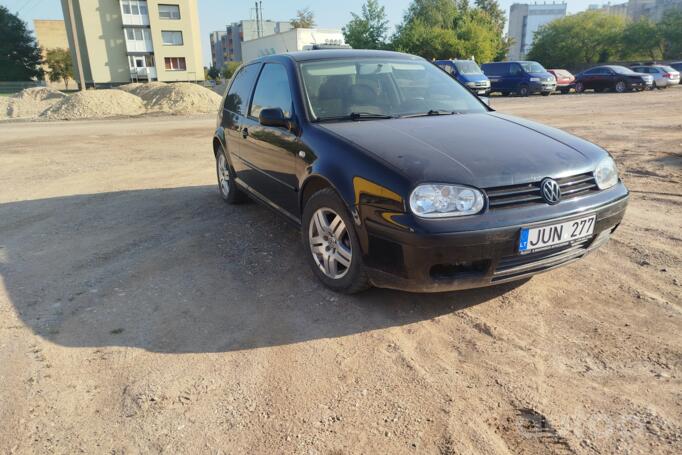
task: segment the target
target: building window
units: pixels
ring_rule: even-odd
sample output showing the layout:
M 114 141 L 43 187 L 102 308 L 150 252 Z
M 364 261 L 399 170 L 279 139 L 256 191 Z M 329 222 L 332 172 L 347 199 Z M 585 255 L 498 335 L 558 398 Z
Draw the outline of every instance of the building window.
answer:
M 123 3 L 122 7 L 125 14 L 131 14 L 131 12 L 130 5 L 126 3 Z
M 180 20 L 180 14 L 179 5 L 159 4 L 159 15 L 160 19 L 171 20 Z
M 162 40 L 164 45 L 174 45 L 176 46 L 183 45 L 183 37 L 181 31 L 162 31 Z
M 151 33 L 149 29 L 131 28 L 126 28 L 125 30 L 127 41 L 141 41 L 145 40 L 147 41 L 151 41 Z
M 167 57 L 164 59 L 165 65 L 165 69 L 169 71 L 186 71 L 186 62 L 184 57 L 178 57 L 180 58 L 172 57 Z

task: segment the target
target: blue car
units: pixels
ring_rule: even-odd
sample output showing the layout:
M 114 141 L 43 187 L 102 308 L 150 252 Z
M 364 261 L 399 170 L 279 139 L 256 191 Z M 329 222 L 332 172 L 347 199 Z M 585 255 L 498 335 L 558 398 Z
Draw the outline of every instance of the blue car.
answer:
M 490 92 L 490 81 L 476 63 L 471 60 L 438 60 L 433 63 L 445 71 L 469 89 L 469 90 L 478 95 L 483 95 L 487 96 Z
M 490 80 L 492 92 L 498 92 L 505 96 L 511 93 L 515 93 L 523 97 L 536 93 L 540 93 L 546 97 L 556 90 L 556 79 L 539 63 L 532 61 L 512 61 L 510 62 L 501 62 L 487 63 L 482 65 L 483 72 Z

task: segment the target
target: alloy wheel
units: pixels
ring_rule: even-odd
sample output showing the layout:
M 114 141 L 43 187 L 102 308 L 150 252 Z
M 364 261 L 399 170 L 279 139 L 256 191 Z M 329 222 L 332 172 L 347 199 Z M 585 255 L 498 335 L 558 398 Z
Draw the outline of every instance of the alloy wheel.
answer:
M 618 93 L 622 93 L 625 92 L 626 88 L 626 86 L 625 82 L 621 81 L 620 81 L 616 84 L 615 88 Z
M 217 171 L 220 190 L 223 195 L 226 196 L 229 194 L 230 188 L 230 181 L 229 170 L 227 162 L 223 153 L 218 153 L 217 164 Z
M 310 220 L 308 232 L 310 249 L 316 264 L 325 275 L 332 279 L 340 279 L 348 273 L 352 260 L 352 249 L 350 237 L 342 217 L 331 209 L 323 207 L 315 211 Z
M 584 87 L 583 83 L 579 82 L 575 84 L 575 90 L 577 93 L 581 93 L 584 91 Z

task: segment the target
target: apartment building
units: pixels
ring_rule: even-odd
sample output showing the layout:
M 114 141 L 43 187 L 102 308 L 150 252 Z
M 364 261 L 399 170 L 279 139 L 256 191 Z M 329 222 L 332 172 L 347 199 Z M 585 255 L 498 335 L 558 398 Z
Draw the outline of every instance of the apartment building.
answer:
M 265 21 L 249 20 L 240 20 L 242 21 L 232 23 L 226 27 L 227 36 L 226 49 L 226 61 L 243 61 L 242 46 L 244 42 L 270 35 L 287 32 L 293 28 L 290 22 L 266 20 Z
M 46 58 L 48 50 L 57 49 L 69 50 L 69 47 L 64 20 L 50 20 L 34 19 L 34 28 L 37 42 L 41 50 L 41 54 L 44 60 Z M 45 71 L 44 81 L 47 86 L 61 90 L 66 88 L 64 81 L 52 82 L 49 80 L 48 67 L 44 63 L 42 66 Z M 76 86 L 70 78 L 68 82 L 70 88 Z
M 74 9 L 73 13 L 86 85 L 114 85 L 137 81 L 191 81 L 204 79 L 202 60 L 197 0 L 71 0 Z M 69 43 L 74 63 L 76 56 L 68 0 L 61 0 Z M 74 65 L 76 73 L 79 69 Z
M 561 18 L 566 16 L 567 3 L 552 3 L 518 4 L 516 3 L 511 5 L 510 10 L 508 36 L 512 38 L 512 44 L 510 47 L 508 56 L 509 60 L 519 60 L 524 59 L 526 55 L 530 50 L 532 46 L 535 32 L 542 26 L 556 19 Z
M 226 60 L 227 56 L 226 48 L 227 38 L 227 31 L 215 31 L 210 34 L 211 57 L 212 59 L 212 66 L 218 68 L 222 68 Z

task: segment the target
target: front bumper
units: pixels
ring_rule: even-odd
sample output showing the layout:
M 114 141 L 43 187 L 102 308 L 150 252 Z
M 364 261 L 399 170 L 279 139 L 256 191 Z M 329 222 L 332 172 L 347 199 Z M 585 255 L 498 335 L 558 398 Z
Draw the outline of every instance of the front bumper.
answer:
M 538 82 L 531 82 L 529 85 L 529 91 L 532 93 L 539 93 L 552 92 L 556 90 L 556 82 L 540 81 Z
M 413 229 L 403 230 L 392 229 L 370 219 L 366 221 L 367 233 L 367 249 L 364 260 L 370 279 L 375 286 L 414 292 L 440 292 L 482 287 L 523 279 L 573 262 L 585 256 L 605 243 L 621 222 L 627 205 L 628 192 L 621 183 L 608 200 L 603 197 L 598 205 L 582 204 L 586 208 L 559 216 L 549 216 L 543 220 L 530 218 L 527 223 L 525 219 L 513 225 L 457 232 L 419 233 Z M 522 255 L 517 252 L 521 228 L 584 217 L 591 214 L 596 214 L 595 230 L 591 237 L 578 240 L 571 244 L 539 252 Z M 555 211 L 560 204 L 551 208 Z M 607 194 L 612 189 L 601 192 Z M 573 202 L 576 207 L 581 204 Z

